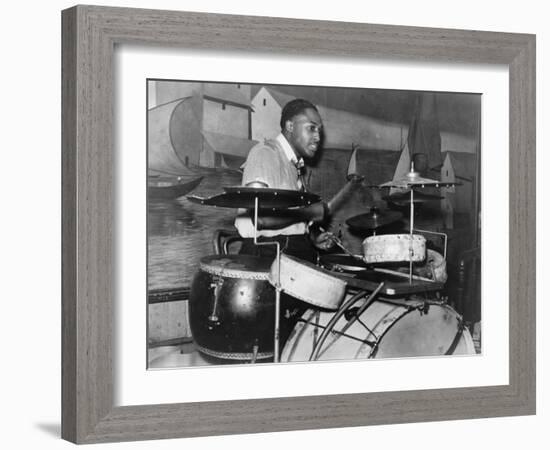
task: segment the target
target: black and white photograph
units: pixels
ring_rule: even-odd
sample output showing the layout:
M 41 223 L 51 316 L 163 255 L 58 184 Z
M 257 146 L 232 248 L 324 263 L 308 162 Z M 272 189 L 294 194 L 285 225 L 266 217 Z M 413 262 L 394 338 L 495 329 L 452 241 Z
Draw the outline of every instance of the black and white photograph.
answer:
M 1 221 L 4 305 L 2 371 L 3 449 L 60 450 L 91 444 L 93 450 L 268 450 L 353 447 L 436 450 L 545 448 L 550 420 L 550 345 L 549 314 L 550 232 L 549 134 L 550 31 L 544 2 L 497 3 L 466 0 L 452 6 L 433 0 L 378 2 L 337 1 L 110 0 L 84 5 L 66 0 L 7 2 L 3 22 L 3 216 Z
M 449 357 L 482 354 L 481 241 L 481 93 L 470 93 L 248 83 L 224 83 L 213 80 L 147 79 L 147 369 L 247 364 L 361 360 L 373 358 Z

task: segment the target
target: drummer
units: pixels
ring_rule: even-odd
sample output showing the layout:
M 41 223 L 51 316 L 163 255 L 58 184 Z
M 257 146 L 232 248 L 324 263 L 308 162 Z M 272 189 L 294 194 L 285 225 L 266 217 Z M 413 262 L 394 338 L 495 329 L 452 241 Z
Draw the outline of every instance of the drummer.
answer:
M 304 165 L 312 160 L 319 150 L 323 127 L 322 120 L 316 107 L 305 99 L 295 99 L 286 104 L 282 110 L 280 122 L 281 132 L 277 137 L 258 144 L 251 149 L 244 166 L 242 186 L 294 190 L 307 190 L 304 174 L 305 170 Z M 331 212 L 329 205 L 323 201 L 303 208 L 292 208 L 271 213 L 259 213 L 257 226 L 259 241 L 278 241 L 284 253 L 312 262 L 317 260 L 317 250 L 329 250 L 334 244 L 331 233 L 321 231 L 318 225 L 329 220 Z M 252 219 L 254 215 L 252 210 L 240 210 L 234 223 L 240 235 L 245 238 L 240 253 L 260 256 L 275 257 L 275 246 L 257 246 L 253 244 L 254 228 Z

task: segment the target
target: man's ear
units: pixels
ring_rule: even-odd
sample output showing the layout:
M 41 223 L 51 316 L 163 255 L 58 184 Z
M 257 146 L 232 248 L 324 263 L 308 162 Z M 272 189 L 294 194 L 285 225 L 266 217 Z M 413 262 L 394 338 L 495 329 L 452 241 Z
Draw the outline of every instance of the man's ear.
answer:
M 287 120 L 285 123 L 285 131 L 290 133 L 291 132 L 293 131 L 293 121 L 291 120 Z

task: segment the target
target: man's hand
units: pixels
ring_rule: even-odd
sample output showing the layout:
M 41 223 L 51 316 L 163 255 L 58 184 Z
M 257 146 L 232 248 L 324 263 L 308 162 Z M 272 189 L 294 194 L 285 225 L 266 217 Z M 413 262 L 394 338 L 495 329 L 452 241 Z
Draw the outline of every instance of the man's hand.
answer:
M 335 237 L 333 233 L 324 231 L 317 234 L 312 234 L 311 239 L 312 239 L 312 243 L 317 249 L 322 250 L 328 250 L 332 248 L 335 244 Z

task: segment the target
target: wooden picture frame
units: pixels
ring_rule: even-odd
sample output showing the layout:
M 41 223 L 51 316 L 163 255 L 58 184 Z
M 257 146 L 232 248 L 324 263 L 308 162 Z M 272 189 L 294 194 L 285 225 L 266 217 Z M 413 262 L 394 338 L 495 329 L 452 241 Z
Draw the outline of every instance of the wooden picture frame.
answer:
M 226 15 L 89 6 L 76 6 L 62 12 L 62 177 L 63 236 L 62 255 L 62 438 L 78 443 L 86 443 L 265 432 L 351 426 L 535 414 L 535 39 L 534 35 Z M 236 50 L 283 54 L 307 54 L 322 57 L 370 57 L 402 60 L 507 65 L 509 69 L 510 179 L 509 191 L 510 267 L 509 290 L 509 384 L 497 386 L 262 399 L 114 407 L 113 328 L 114 299 L 113 224 L 114 209 L 113 58 L 115 44 L 140 44 L 197 49 Z

